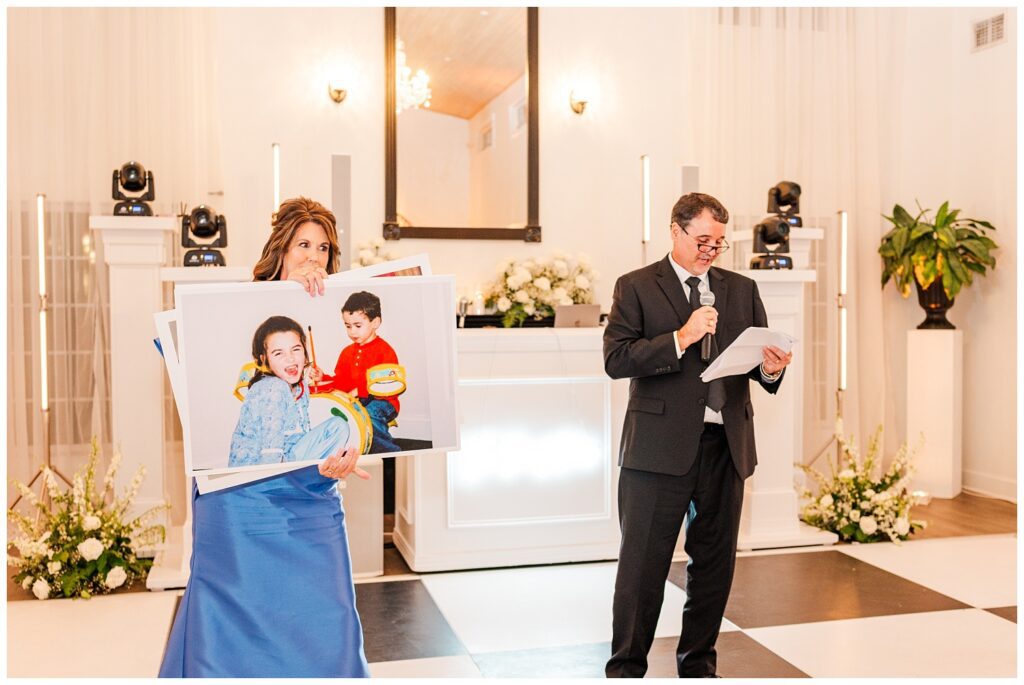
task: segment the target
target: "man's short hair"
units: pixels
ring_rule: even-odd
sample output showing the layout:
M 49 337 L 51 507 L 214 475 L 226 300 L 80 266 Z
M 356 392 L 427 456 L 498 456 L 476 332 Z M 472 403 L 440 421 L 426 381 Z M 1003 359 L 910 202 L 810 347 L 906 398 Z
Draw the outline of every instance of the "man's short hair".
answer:
M 728 223 L 729 217 L 728 210 L 713 196 L 702 193 L 694 192 L 682 196 L 675 204 L 672 210 L 671 221 L 676 224 L 682 229 L 686 229 L 691 221 L 701 215 L 705 210 L 709 210 L 714 220 L 723 224 Z
M 369 320 L 381 317 L 381 305 L 379 297 L 370 292 L 360 291 L 349 296 L 342 308 L 342 313 L 356 313 L 361 312 L 365 314 Z

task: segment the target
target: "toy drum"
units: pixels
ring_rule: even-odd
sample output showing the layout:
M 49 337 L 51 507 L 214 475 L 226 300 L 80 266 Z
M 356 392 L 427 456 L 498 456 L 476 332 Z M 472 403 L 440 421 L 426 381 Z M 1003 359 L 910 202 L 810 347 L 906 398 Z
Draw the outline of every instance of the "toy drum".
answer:
M 398 395 L 406 390 L 405 368 L 397 364 L 379 364 L 367 370 L 367 388 L 370 395 L 378 397 L 389 397 Z
M 362 455 L 368 453 L 373 439 L 373 429 L 371 420 L 365 408 L 356 400 L 344 393 L 335 392 L 311 394 L 309 407 L 310 423 L 314 427 L 332 416 L 339 416 L 348 422 L 350 428 L 348 441 L 347 445 L 357 447 Z

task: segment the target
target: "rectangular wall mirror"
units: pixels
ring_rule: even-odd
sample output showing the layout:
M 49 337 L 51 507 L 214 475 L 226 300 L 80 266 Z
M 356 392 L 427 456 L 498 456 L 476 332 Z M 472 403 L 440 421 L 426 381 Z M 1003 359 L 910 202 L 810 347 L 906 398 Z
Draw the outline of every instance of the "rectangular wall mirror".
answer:
M 538 177 L 539 168 L 537 83 L 538 8 L 385 7 L 386 93 L 386 161 L 384 238 L 474 239 L 540 241 Z

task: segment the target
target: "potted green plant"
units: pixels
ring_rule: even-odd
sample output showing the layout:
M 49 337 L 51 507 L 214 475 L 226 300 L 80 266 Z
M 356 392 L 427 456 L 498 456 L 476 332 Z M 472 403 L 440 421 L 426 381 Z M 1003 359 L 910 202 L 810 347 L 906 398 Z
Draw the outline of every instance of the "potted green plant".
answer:
M 949 210 L 949 202 L 943 202 L 932 223 L 927 217 L 929 210 L 921 209 L 915 218 L 897 203 L 891 216 L 882 216 L 894 226 L 882 239 L 878 251 L 883 260 L 882 287 L 892 278 L 903 297 L 909 297 L 911 280 L 916 284 L 920 305 L 925 309 L 927 319 L 919 325 L 919 329 L 951 329 L 955 328 L 946 318 L 946 312 L 953 304 L 954 299 L 964 285 L 971 285 L 974 273 L 985 275 L 988 267 L 995 267 L 995 259 L 990 253 L 999 246 L 984 233 L 995 229 L 989 222 L 970 218 L 959 219 L 960 209 Z

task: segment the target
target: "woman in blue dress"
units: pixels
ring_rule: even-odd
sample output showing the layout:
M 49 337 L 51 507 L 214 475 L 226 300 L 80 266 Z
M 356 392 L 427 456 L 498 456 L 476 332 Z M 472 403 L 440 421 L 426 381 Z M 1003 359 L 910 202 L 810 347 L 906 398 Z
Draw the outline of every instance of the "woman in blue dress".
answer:
M 193 544 L 190 577 L 173 625 L 159 673 L 161 677 L 367 677 L 369 673 L 363 650 L 362 630 L 356 608 L 345 522 L 336 480 L 352 474 L 368 477 L 357 465 L 358 449 L 341 449 L 320 463 L 238 486 L 200 495 L 193 485 Z M 335 270 L 338 250 L 334 215 L 320 204 L 304 197 L 283 202 L 274 218 L 272 233 L 254 270 L 254 280 L 293 280 L 302 284 L 311 296 L 323 295 L 326 276 Z M 260 388 L 250 408 L 271 397 L 285 430 L 275 434 L 266 447 L 255 444 L 255 422 L 240 420 L 231 444 L 233 460 L 264 459 L 275 462 L 302 459 L 300 451 L 343 442 L 337 436 L 308 432 L 308 409 L 303 416 L 303 394 L 308 405 L 308 390 L 300 376 L 294 384 L 286 379 L 295 377 L 294 361 L 283 366 L 282 375 L 268 374 L 249 389 Z M 281 401 L 282 390 L 290 393 L 294 406 Z

